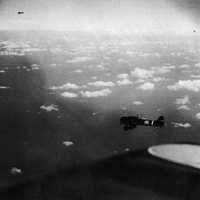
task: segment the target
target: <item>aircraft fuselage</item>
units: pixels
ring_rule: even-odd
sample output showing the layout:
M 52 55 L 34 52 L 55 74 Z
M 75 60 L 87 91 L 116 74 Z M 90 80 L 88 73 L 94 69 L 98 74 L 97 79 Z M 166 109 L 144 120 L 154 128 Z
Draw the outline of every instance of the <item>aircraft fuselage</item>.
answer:
M 124 116 L 126 117 L 121 117 L 120 120 L 120 125 L 124 126 L 124 130 L 127 130 L 136 128 L 138 126 L 146 126 L 159 127 L 163 127 L 164 125 L 164 118 L 165 117 L 161 116 L 156 120 L 151 120 L 144 118 L 140 118 L 136 116 Z

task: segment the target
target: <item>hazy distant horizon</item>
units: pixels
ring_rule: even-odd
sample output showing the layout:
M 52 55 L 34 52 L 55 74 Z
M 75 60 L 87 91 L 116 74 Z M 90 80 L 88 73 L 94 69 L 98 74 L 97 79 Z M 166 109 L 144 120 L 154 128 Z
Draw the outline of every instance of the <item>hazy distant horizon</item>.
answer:
M 0 30 L 45 30 L 78 31 L 83 31 L 96 32 L 105 31 L 113 33 L 132 34 L 179 34 L 189 34 L 195 30 L 199 30 L 198 9 L 199 5 L 197 1 L 194 0 L 189 2 L 185 1 L 169 0 L 157 0 L 150 2 L 146 0 L 136 1 L 125 0 L 125 1 L 116 0 L 100 1 L 96 0 L 72 1 L 65 1 L 61 0 L 55 1 L 50 0 L 48 1 L 35 0 L 37 1 L 27 0 L 10 1 L 0 0 Z M 23 10 L 24 14 L 20 15 L 16 13 Z

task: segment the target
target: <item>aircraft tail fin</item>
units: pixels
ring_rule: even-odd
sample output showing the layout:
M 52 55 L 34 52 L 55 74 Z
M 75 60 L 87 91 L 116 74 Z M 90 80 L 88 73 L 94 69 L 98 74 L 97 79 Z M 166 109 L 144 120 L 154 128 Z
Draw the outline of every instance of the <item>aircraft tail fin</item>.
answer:
M 157 120 L 160 121 L 164 121 L 164 116 L 159 116 Z
M 164 116 L 159 116 L 157 120 L 154 121 L 154 126 L 159 127 L 163 127 L 165 125 L 165 121 Z

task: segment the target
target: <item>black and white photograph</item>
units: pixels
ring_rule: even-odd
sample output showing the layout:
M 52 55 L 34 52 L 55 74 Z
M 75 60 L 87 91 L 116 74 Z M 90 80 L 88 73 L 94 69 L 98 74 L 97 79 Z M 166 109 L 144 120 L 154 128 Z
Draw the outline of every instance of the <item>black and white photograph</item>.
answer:
M 200 200 L 200 0 L 0 0 L 0 200 Z

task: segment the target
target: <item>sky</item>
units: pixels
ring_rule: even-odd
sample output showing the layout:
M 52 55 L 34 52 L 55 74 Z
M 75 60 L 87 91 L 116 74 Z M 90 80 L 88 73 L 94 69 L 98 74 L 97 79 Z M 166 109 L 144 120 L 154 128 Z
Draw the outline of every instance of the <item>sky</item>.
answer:
M 152 1 L 146 0 L 79 0 L 28 0 L 0 0 L 0 29 L 21 29 L 25 30 L 29 29 L 40 30 L 72 30 L 101 31 L 109 31 L 115 33 L 175 33 L 179 34 L 190 33 L 194 30 L 198 29 L 200 20 L 199 19 L 199 13 L 200 3 L 196 0 L 156 0 Z M 24 11 L 24 15 L 18 15 L 16 11 Z

